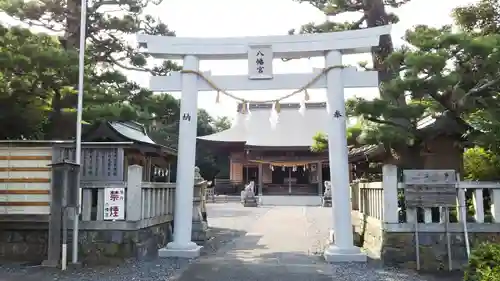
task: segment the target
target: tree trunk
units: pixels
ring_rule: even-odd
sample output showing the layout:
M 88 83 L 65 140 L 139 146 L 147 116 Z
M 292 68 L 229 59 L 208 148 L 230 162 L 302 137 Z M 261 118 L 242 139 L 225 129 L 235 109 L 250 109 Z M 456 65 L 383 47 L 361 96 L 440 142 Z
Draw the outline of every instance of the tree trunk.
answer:
M 390 164 L 398 166 L 401 169 L 424 169 L 424 159 L 421 155 L 421 151 L 420 147 L 416 146 L 406 146 L 402 145 L 396 146 L 393 145 L 387 152 L 387 160 L 384 161 L 384 164 Z
M 51 115 L 49 118 L 49 132 L 47 137 L 51 139 L 64 139 L 76 137 L 69 135 L 76 130 L 63 130 L 70 121 L 66 119 L 73 115 L 63 114 L 62 109 L 67 106 L 66 102 L 67 99 L 57 92 L 54 97 L 52 103 L 52 110 Z M 77 0 L 67 0 L 67 11 L 69 11 L 66 20 L 66 29 L 63 37 L 59 39 L 63 48 L 67 50 L 78 49 L 79 47 L 80 26 L 81 18 L 80 20 L 81 3 Z M 76 102 L 68 107 L 76 108 Z M 72 79 L 74 81 L 79 81 L 77 76 Z M 75 88 L 77 88 L 77 84 L 75 84 Z M 76 126 L 76 123 L 71 125 Z
M 376 70 L 378 70 L 378 74 L 379 82 L 381 83 L 390 81 L 395 75 L 389 68 L 385 66 L 384 62 L 394 50 L 391 35 L 384 35 L 380 37 L 379 46 L 372 48 L 372 55 L 373 65 Z M 383 0 L 363 0 L 364 11 L 366 18 L 367 27 L 375 27 L 389 24 L 389 17 L 385 10 Z M 381 99 L 389 100 L 393 103 L 399 105 L 407 104 L 403 95 L 397 98 L 386 96 L 381 91 Z
M 396 152 L 400 158 L 398 166 L 403 169 L 424 169 L 424 159 L 421 154 L 421 149 L 420 145 L 406 146 L 402 145 L 399 147 L 395 147 Z
M 391 55 L 394 50 L 392 39 L 390 35 L 384 35 L 380 37 L 379 46 L 372 48 L 372 58 L 374 67 L 378 72 L 379 83 L 389 82 L 396 74 L 384 64 L 385 60 Z M 395 160 L 398 166 L 416 169 L 423 167 L 423 160 L 420 154 L 420 148 L 417 146 L 410 147 L 404 144 L 391 147 L 393 148 L 397 156 Z M 366 19 L 367 27 L 375 27 L 389 24 L 389 17 L 385 10 L 383 0 L 363 0 Z M 384 91 L 380 91 L 381 99 L 388 101 L 392 104 L 400 106 L 406 105 L 406 101 L 404 96 L 402 93 L 399 97 L 395 97 L 388 95 L 384 95 Z M 405 125 L 410 126 L 409 122 L 405 119 L 391 121 Z
M 46 138 L 50 140 L 58 140 L 63 139 L 63 134 L 64 130 L 63 130 L 61 125 L 63 120 L 62 121 L 63 116 L 62 111 L 62 98 L 60 92 L 56 91 L 52 99 L 51 106 L 51 111 L 48 120 L 49 125 L 48 126 L 48 132 Z

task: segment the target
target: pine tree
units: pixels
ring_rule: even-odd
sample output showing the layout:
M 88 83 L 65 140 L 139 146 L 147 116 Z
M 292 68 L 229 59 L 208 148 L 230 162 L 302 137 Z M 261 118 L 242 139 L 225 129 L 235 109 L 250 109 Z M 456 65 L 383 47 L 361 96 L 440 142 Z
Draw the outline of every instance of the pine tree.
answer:
M 480 109 L 484 112 L 494 101 L 497 87 L 499 70 L 496 62 L 499 48 L 498 36 L 490 20 L 498 16 L 493 11 L 497 1 L 483 0 L 477 5 L 455 9 L 454 16 L 463 32 L 453 33 L 451 26 L 436 28 L 419 26 L 407 31 L 403 39 L 408 43 L 397 51 L 387 44 L 391 40 L 381 40 L 381 44 L 389 47 L 376 49 L 373 54 L 374 66 L 379 73 L 381 84 L 380 89 L 381 97 L 370 101 L 360 98 L 348 101 L 347 108 L 349 113 L 362 119 L 362 132 L 358 139 L 359 143 L 384 143 L 389 151 L 395 152 L 398 163 L 408 167 L 418 167 L 422 165 L 420 158 L 421 144 L 427 139 L 425 133 L 419 129 L 418 123 L 425 117 L 439 117 L 455 125 L 445 126 L 438 130 L 454 130 L 453 134 L 468 133 L 472 130 L 469 121 L 470 115 Z M 337 10 L 346 11 L 364 7 L 369 3 L 372 10 L 365 10 L 360 20 L 367 20 L 370 14 L 382 14 L 383 1 L 367 1 L 335 1 Z M 359 27 L 356 23 L 329 24 L 349 28 Z M 385 4 L 397 6 L 409 1 L 385 1 Z M 388 14 L 386 19 L 397 20 L 396 16 Z M 323 9 L 328 12 L 328 0 Z M 462 138 L 458 137 L 456 141 L 461 142 Z M 366 23 L 365 27 L 372 27 Z
M 107 84 L 115 90 L 114 96 L 108 95 L 105 99 L 116 102 L 116 91 L 126 95 L 142 95 L 145 91 L 133 82 L 127 80 L 119 70 L 128 70 L 145 71 L 155 74 L 165 74 L 173 69 L 177 69 L 176 65 L 168 60 L 161 65 L 147 67 L 147 57 L 127 41 L 127 37 L 140 33 L 156 35 L 175 36 L 174 32 L 170 31 L 165 24 L 151 16 L 144 13 L 145 8 L 149 5 L 156 5 L 160 3 L 152 0 L 127 0 L 123 1 L 109 0 L 87 1 L 87 10 L 86 47 L 87 61 L 100 70 L 93 73 L 91 84 L 97 82 L 102 85 L 103 81 L 107 79 Z M 28 25 L 40 27 L 50 32 L 60 34 L 59 41 L 60 46 L 70 52 L 74 52 L 79 49 L 81 0 L 76 0 L 1 0 L 0 5 L 0 10 L 7 15 Z M 72 91 L 73 96 L 56 93 L 51 103 L 52 111 L 49 120 L 48 138 L 64 138 L 66 134 L 59 128 L 67 127 L 63 124 L 73 122 L 74 116 L 63 113 L 63 109 L 69 107 L 76 108 L 76 100 Z M 73 81 L 73 88 L 77 87 L 77 77 L 75 72 L 75 77 L 70 77 Z M 107 91 L 101 91 L 99 98 L 103 98 Z M 85 95 L 95 96 L 99 93 L 89 93 Z

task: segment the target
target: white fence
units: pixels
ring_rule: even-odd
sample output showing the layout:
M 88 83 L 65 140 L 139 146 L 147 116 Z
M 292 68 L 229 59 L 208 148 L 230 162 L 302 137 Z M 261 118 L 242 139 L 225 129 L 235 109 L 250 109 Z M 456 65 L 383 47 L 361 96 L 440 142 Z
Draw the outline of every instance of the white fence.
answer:
M 125 193 L 124 199 L 125 201 L 125 222 L 132 222 L 151 221 L 151 223 L 156 220 L 170 220 L 173 215 L 174 210 L 175 190 L 175 183 L 149 182 L 142 182 L 142 167 L 137 165 L 128 166 L 127 181 L 123 182 L 106 181 L 82 182 L 82 216 L 83 226 L 88 225 L 92 227 L 100 227 L 99 223 L 105 224 L 110 222 L 105 221 L 105 188 L 125 188 Z
M 404 185 L 398 182 L 398 174 L 396 166 L 386 164 L 383 168 L 383 182 L 357 183 L 351 185 L 351 197 L 352 209 L 366 216 L 380 220 L 386 230 L 399 231 L 411 231 L 417 219 L 419 224 L 419 231 L 443 231 L 444 213 L 443 208 L 404 208 Z M 484 182 L 460 181 L 457 184 L 457 203 L 455 208 L 450 211 L 450 230 L 461 231 L 465 219 L 467 223 L 469 231 L 494 232 L 500 232 L 500 183 L 494 182 Z

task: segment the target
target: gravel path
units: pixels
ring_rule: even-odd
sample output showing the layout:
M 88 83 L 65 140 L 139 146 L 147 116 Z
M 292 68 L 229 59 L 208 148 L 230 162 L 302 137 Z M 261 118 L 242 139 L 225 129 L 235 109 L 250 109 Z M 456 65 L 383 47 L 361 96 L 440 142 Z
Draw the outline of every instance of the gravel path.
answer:
M 63 272 L 57 269 L 52 269 L 39 267 L 18 265 L 0 265 L 0 281 L 94 281 L 150 281 L 167 280 L 178 271 L 184 268 L 189 264 L 190 260 L 168 259 L 144 261 L 127 261 L 120 265 L 114 266 L 105 266 L 88 268 L 74 269 Z
M 333 280 L 344 281 L 431 281 L 431 279 L 420 277 L 413 273 L 393 269 L 383 268 L 373 262 L 365 264 L 335 264 L 331 265 L 324 262 L 321 253 L 326 246 L 331 214 L 329 209 L 312 207 L 275 207 L 243 208 L 240 204 L 227 203 L 222 205 L 212 205 L 211 209 L 213 214 L 221 214 L 213 217 L 209 214 L 209 221 L 211 226 L 217 229 L 225 229 L 230 228 L 235 230 L 232 238 L 216 244 L 215 251 L 195 261 L 180 275 L 174 279 L 178 281 L 264 281 L 270 280 L 277 281 L 329 281 Z
M 130 260 L 118 265 L 75 269 L 69 269 L 65 272 L 55 269 L 24 265 L 20 264 L 2 264 L 0 261 L 0 281 L 115 281 L 166 281 L 170 280 L 188 266 L 191 261 L 183 259 L 155 259 L 148 261 L 142 261 Z M 251 211 L 247 208 L 237 208 L 242 204 L 238 203 L 226 203 L 222 204 L 209 204 L 208 209 L 210 218 L 211 232 L 215 237 L 209 241 L 203 251 L 203 255 L 210 255 L 218 251 L 219 248 L 229 243 L 238 237 L 244 235 L 246 227 L 251 224 L 260 216 L 266 213 L 266 208 L 255 209 Z
M 208 206 L 209 225 L 214 238 L 209 241 L 202 251 L 202 257 L 194 261 L 178 259 L 157 259 L 149 261 L 127 261 L 120 265 L 75 269 L 64 272 L 58 270 L 18 265 L 0 265 L 0 281 L 150 281 L 270 281 L 329 281 L 333 280 L 344 281 L 446 281 L 441 278 L 436 280 L 420 277 L 413 273 L 379 267 L 376 263 L 358 264 L 336 264 L 332 265 L 325 263 L 321 255 L 326 245 L 330 223 L 331 212 L 328 208 L 306 207 L 271 207 L 245 208 L 239 203 L 214 203 Z

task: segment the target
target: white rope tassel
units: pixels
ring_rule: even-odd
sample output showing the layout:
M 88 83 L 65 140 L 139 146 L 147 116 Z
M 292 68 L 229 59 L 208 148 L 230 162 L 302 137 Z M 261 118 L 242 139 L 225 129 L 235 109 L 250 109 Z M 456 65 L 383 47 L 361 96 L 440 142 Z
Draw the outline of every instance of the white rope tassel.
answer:
M 304 116 L 306 111 L 306 104 L 305 100 L 303 100 L 300 102 L 299 113 L 303 116 Z
M 271 125 L 271 127 L 273 130 L 276 129 L 277 124 L 279 120 L 279 115 L 276 109 L 275 104 L 273 104 L 269 120 Z
M 247 115 L 246 113 L 247 117 L 246 115 L 246 121 L 249 121 L 251 117 L 250 104 L 251 103 L 247 103 L 243 106 L 246 106 L 247 110 L 246 109 Z
M 241 121 L 241 115 L 243 115 L 239 112 L 238 111 L 235 117 L 234 121 L 232 125 L 232 127 L 236 127 Z

